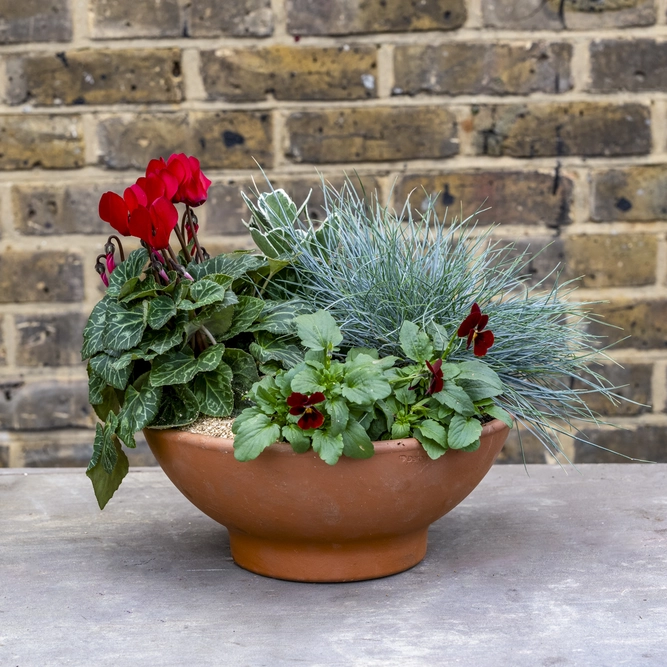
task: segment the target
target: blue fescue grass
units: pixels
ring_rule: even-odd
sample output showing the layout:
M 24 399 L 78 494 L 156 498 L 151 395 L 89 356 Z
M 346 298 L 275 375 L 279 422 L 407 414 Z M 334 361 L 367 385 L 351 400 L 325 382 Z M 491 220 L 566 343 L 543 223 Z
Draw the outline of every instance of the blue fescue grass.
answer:
M 323 181 L 325 221 L 316 225 L 307 217 L 295 226 L 289 210 L 271 220 L 272 229 L 279 229 L 295 252 L 289 257 L 294 271 L 270 287 L 276 296 L 297 295 L 316 307 L 330 311 L 340 325 L 346 346 L 375 347 L 382 355 L 402 355 L 397 336 L 404 319 L 425 326 L 433 321 L 454 332 L 476 302 L 489 317 L 488 328 L 494 332 L 495 343 L 484 359 L 500 376 L 508 389 L 499 400 L 554 456 L 560 452 L 559 433 L 579 433 L 578 422 L 606 423 L 586 405 L 585 396 L 597 391 L 613 403 L 623 400 L 607 380 L 592 369 L 591 362 L 606 357 L 599 338 L 587 332 L 587 323 L 596 319 L 590 310 L 595 303 L 572 300 L 573 281 L 560 283 L 558 274 L 552 288 L 529 284 L 527 250 L 516 255 L 512 244 L 501 244 L 490 238 L 493 228 L 477 229 L 472 218 L 448 222 L 438 218 L 432 198 L 423 212 L 417 212 L 408 199 L 399 211 L 380 204 L 375 196 L 367 197 L 348 180 L 339 191 Z M 458 361 L 472 357 L 462 339 L 450 358 Z

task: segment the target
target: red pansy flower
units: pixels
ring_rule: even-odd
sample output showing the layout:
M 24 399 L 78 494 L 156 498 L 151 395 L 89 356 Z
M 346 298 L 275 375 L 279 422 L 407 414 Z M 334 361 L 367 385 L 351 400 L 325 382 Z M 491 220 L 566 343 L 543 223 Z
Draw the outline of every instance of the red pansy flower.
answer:
M 302 430 L 315 429 L 321 427 L 325 419 L 323 414 L 313 406 L 326 400 L 324 394 L 320 392 L 316 392 L 308 396 L 294 391 L 286 400 L 287 403 L 290 408 L 290 414 L 295 415 L 304 415 L 298 420 L 297 424 Z
M 475 356 L 484 357 L 494 342 L 494 334 L 489 330 L 483 331 L 488 323 L 489 316 L 483 314 L 477 303 L 474 303 L 469 314 L 462 323 L 459 328 L 457 334 L 460 337 L 467 337 L 467 350 L 472 343 Z
M 442 366 L 443 360 L 438 358 L 432 365 L 428 360 L 426 363 L 428 369 L 432 375 L 426 394 L 430 395 L 438 393 L 443 390 L 444 384 Z

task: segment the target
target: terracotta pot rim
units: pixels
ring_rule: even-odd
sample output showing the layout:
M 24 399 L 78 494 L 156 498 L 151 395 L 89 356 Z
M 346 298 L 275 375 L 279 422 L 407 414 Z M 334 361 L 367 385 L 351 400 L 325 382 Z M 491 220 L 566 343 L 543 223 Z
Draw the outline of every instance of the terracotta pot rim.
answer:
M 178 439 L 181 444 L 192 445 L 202 449 L 207 449 L 221 451 L 233 454 L 233 439 L 212 436 L 174 429 L 158 429 L 159 430 L 178 431 Z M 421 445 L 417 439 L 412 438 L 374 441 L 374 446 L 376 454 L 400 449 L 401 451 L 422 449 Z M 491 435 L 507 427 L 503 422 L 496 419 L 483 425 L 482 437 Z M 269 446 L 266 451 L 278 453 L 284 452 L 293 454 L 294 451 L 289 443 L 278 442 Z

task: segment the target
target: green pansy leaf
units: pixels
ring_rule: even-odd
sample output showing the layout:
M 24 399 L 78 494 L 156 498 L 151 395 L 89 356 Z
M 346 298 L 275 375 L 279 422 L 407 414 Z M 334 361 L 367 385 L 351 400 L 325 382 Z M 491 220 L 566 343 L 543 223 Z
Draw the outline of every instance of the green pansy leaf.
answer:
M 196 376 L 193 385 L 193 390 L 199 405 L 200 412 L 206 415 L 217 417 L 227 417 L 231 414 L 234 407 L 234 397 L 232 389 L 232 369 L 224 363 L 220 363 L 215 370 L 201 373 Z
M 462 388 L 458 386 L 452 381 L 446 381 L 443 390 L 432 397 L 437 401 L 451 408 L 456 412 L 466 416 L 472 416 L 477 412 L 470 396 Z
M 270 361 L 278 361 L 288 368 L 295 366 L 303 361 L 303 354 L 299 347 L 288 338 L 276 338 L 265 332 L 257 332 L 255 335 L 256 341 L 250 344 L 249 349 L 250 353 L 261 363 L 266 363 Z
M 261 299 L 248 296 L 239 296 L 238 303 L 234 308 L 233 318 L 231 327 L 222 335 L 222 340 L 226 340 L 244 332 L 253 330 L 250 327 L 261 313 L 264 307 L 265 302 Z
M 323 383 L 322 372 L 314 368 L 308 366 L 294 376 L 291 383 L 291 387 L 293 391 L 308 395 L 315 392 L 323 392 L 326 388 Z
M 344 449 L 344 443 L 342 434 L 333 435 L 326 431 L 317 429 L 311 435 L 313 449 L 317 452 L 320 458 L 330 465 L 334 465 L 338 460 L 342 454 Z
M 458 364 L 459 371 L 458 380 L 470 380 L 479 383 L 483 383 L 502 393 L 504 389 L 502 381 L 495 371 L 482 361 L 470 360 Z
M 166 295 L 161 295 L 151 300 L 149 304 L 147 322 L 148 326 L 155 330 L 161 329 L 169 320 L 176 315 L 177 310 L 173 299 Z
M 479 439 L 475 441 L 475 442 L 468 446 L 461 449 L 460 451 L 469 452 L 473 452 L 477 450 L 481 445 L 481 440 Z
M 129 462 L 118 440 L 114 438 L 109 429 L 97 423 L 94 445 L 93 456 L 86 472 L 92 483 L 94 491 L 99 507 L 103 509 L 114 494 L 129 470 Z
M 159 429 L 183 426 L 191 423 L 199 416 L 199 407 L 196 398 L 191 390 L 186 385 L 177 385 L 173 386 L 164 386 L 159 411 L 150 428 Z
M 394 439 L 401 439 L 409 437 L 411 429 L 410 423 L 406 422 L 402 422 L 394 421 L 391 427 L 391 437 Z
M 94 306 L 83 332 L 83 339 L 84 341 L 81 353 L 82 360 L 86 360 L 105 348 L 105 333 L 108 309 L 111 299 L 106 295 Z
M 282 435 L 284 439 L 292 445 L 293 450 L 297 453 L 304 453 L 310 449 L 311 445 L 311 441 L 301 428 L 294 424 L 289 424 L 282 427 Z
M 113 357 L 105 353 L 100 353 L 90 359 L 89 363 L 92 370 L 98 375 L 102 377 L 107 384 L 121 390 L 125 389 L 129 377 L 132 369 L 133 364 L 131 363 L 123 368 L 117 370 L 114 366 L 114 362 L 117 361 L 117 357 Z
M 513 426 L 513 420 L 511 414 L 501 407 L 497 405 L 492 405 L 484 408 L 484 412 L 492 417 L 501 421 L 507 425 L 511 429 Z
M 337 435 L 345 429 L 348 423 L 349 417 L 349 409 L 345 400 L 341 397 L 337 397 L 325 401 L 323 405 L 324 411 L 331 417 L 331 424 L 329 428 L 331 435 Z
M 349 350 L 346 356 L 346 361 L 353 361 L 361 354 L 371 357 L 373 359 L 377 360 L 379 357 L 377 350 L 370 348 L 356 347 Z
M 459 364 L 451 363 L 442 363 L 441 370 L 443 374 L 443 380 L 450 380 L 456 378 L 460 373 Z
M 301 315 L 295 318 L 298 335 L 304 347 L 314 350 L 322 350 L 329 351 L 334 349 L 342 342 L 343 337 L 333 317 L 327 312 L 322 309 L 313 314 Z
M 445 327 L 433 321 L 431 321 L 426 327 L 426 331 L 433 343 L 434 350 L 440 353 L 447 349 L 451 337 Z
M 132 385 L 128 387 L 125 393 L 125 401 L 118 415 L 118 435 L 128 447 L 135 447 L 134 434 L 149 425 L 158 413 L 162 395 L 162 387 L 152 387 L 146 381 L 138 392 Z
M 271 418 L 266 415 L 260 413 L 255 415 L 248 419 L 243 421 L 235 431 L 234 448 L 234 458 L 240 461 L 246 461 L 254 459 L 263 451 L 272 444 L 280 439 L 281 433 L 281 429 L 279 425 L 272 422 Z
M 126 260 L 118 264 L 110 276 L 109 281 L 109 286 L 107 290 L 107 295 L 118 297 L 121 293 L 123 287 L 127 281 L 140 277 L 148 260 L 148 252 L 142 247 L 130 253 Z
M 108 307 L 104 341 L 104 348 L 120 352 L 135 347 L 141 340 L 146 326 L 144 306 L 140 304 L 130 310 L 117 303 L 111 302 Z
M 413 430 L 414 436 L 420 443 L 429 457 L 434 461 L 447 452 L 447 448 L 442 446 L 436 441 L 429 438 L 423 434 L 419 427 L 415 427 Z
M 374 360 L 366 355 L 360 354 L 353 361 L 346 364 L 345 373 L 342 388 L 342 392 L 346 399 L 359 405 L 366 405 L 376 400 L 383 399 L 391 394 L 391 386 L 382 371 L 381 362 Z
M 432 359 L 434 351 L 428 335 L 424 332 L 415 324 L 407 320 L 404 321 L 399 333 L 399 341 L 402 349 L 408 358 L 418 362 L 422 362 Z
M 441 446 L 445 448 L 448 446 L 447 433 L 446 429 L 443 426 L 432 420 L 426 419 L 419 424 L 420 432 L 426 437 L 436 442 Z
M 452 417 L 449 427 L 448 436 L 448 443 L 450 448 L 455 449 L 463 449 L 474 443 L 480 438 L 482 431 L 482 424 L 476 419 L 471 417 L 467 418 L 458 414 Z
M 406 386 L 402 387 L 399 387 L 394 390 L 394 394 L 396 398 L 401 404 L 406 405 L 411 405 L 417 402 L 417 396 L 416 391 L 410 389 Z
M 345 456 L 358 459 L 363 459 L 371 457 L 374 453 L 374 447 L 371 439 L 364 428 L 354 419 L 350 419 L 341 434 L 343 441 L 343 452 Z
M 496 387 L 481 381 L 467 380 L 462 380 L 457 377 L 457 382 L 474 402 L 501 395 L 505 389 Z

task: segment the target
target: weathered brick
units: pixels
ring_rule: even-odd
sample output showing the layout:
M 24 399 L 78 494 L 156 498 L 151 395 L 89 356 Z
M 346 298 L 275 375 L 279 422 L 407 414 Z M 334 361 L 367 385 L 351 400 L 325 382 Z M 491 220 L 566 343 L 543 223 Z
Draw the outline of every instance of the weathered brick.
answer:
M 661 300 L 647 300 L 636 298 L 632 299 L 616 300 L 609 303 L 603 303 L 595 305 L 595 313 L 601 317 L 603 321 L 618 328 L 614 328 L 599 323 L 591 322 L 588 326 L 588 331 L 595 335 L 607 337 L 600 341 L 601 345 L 619 341 L 629 336 L 629 340 L 624 340 L 620 345 L 624 347 L 631 347 L 641 349 L 662 349 L 667 347 L 667 301 Z
M 52 116 L 34 116 L 30 114 L 0 116 L 0 169 L 8 170 L 17 169 L 28 169 L 38 166 L 45 168 L 74 168 L 84 165 L 84 142 L 81 121 L 78 117 L 62 115 Z
M 593 172 L 592 177 L 592 205 L 591 218 L 596 221 L 644 221 L 667 220 L 667 165 L 653 165 L 611 169 Z
M 47 302 L 71 302 L 80 301 L 83 297 L 83 271 L 81 259 L 79 255 L 62 251 L 41 251 L 37 252 L 5 251 L 0 256 L 0 303 Z
M 604 40 L 593 42 L 590 47 L 591 70 L 589 90 L 596 92 L 614 92 L 625 90 L 634 92 L 645 91 L 667 91 L 667 43 L 648 39 L 635 39 L 633 40 Z
M 81 365 L 80 354 L 83 329 L 88 317 L 78 313 L 69 313 L 47 314 L 40 313 L 33 315 L 15 315 L 16 330 L 18 335 L 17 356 L 17 366 L 46 366 L 51 367 Z
M 496 156 L 533 157 L 578 155 L 590 157 L 597 156 L 614 156 L 648 154 L 651 150 L 650 109 L 642 104 L 616 104 L 589 102 L 573 102 L 569 103 L 552 103 L 520 104 L 474 108 L 472 114 L 462 125 L 462 130 L 474 132 L 473 143 L 477 154 Z
M 4 338 L 4 334 L 2 330 L 2 320 L 0 317 L 0 366 L 6 365 L 7 359 L 7 353 Z M 0 391 L 2 390 L 0 384 Z
M 10 450 L 9 445 L 5 444 L 0 444 L 0 468 L 5 468 L 9 467 L 10 463 Z
M 642 414 L 651 411 L 652 390 L 651 389 L 653 365 L 648 363 L 624 363 L 622 366 L 611 362 L 606 362 L 601 364 L 596 364 L 590 369 L 606 378 L 615 388 L 614 393 L 628 400 L 615 403 L 607 399 L 599 393 L 588 394 L 583 397 L 587 405 L 596 412 L 602 415 L 625 416 Z M 581 381 L 575 381 L 573 388 L 581 390 L 590 390 L 589 385 Z M 586 374 L 583 379 L 590 380 L 590 375 Z
M 458 143 L 456 139 L 456 119 L 450 111 L 442 107 L 420 107 L 386 108 L 356 108 L 292 113 L 287 120 L 289 139 L 288 155 L 298 162 L 324 163 L 398 160 L 422 158 L 443 158 L 458 154 Z
M 409 3 L 403 0 L 324 0 L 287 0 L 287 26 L 290 33 L 300 35 L 328 35 L 385 32 L 436 30 L 452 30 L 462 27 L 467 17 L 465 0 L 423 0 Z
M 396 46 L 394 53 L 395 82 L 394 95 L 426 93 L 455 95 L 460 94 L 529 94 L 534 92 L 561 93 L 572 88 L 570 69 L 572 46 L 564 43 L 549 43 L 541 41 L 529 43 L 468 43 L 452 42 L 435 47 L 431 45 Z
M 480 224 L 498 223 L 503 224 L 540 225 L 557 228 L 571 223 L 571 213 L 573 186 L 571 179 L 559 173 L 555 175 L 532 171 L 528 172 L 512 171 L 473 171 L 435 174 L 411 174 L 400 179 L 395 190 L 397 202 L 402 202 L 413 191 L 412 200 L 421 210 L 425 210 L 429 200 L 422 191 L 434 195 L 439 192 L 436 209 L 442 217 L 449 206 L 449 216 L 459 215 L 463 204 L 463 215 L 469 216 L 479 209 L 492 209 L 479 215 Z
M 265 168 L 270 168 L 273 162 L 272 143 L 273 128 L 271 115 L 264 111 L 222 111 L 216 112 L 166 113 L 133 115 L 119 114 L 101 120 L 99 127 L 99 137 L 101 148 L 101 162 L 111 169 L 144 168 L 150 159 L 158 156 L 167 157 L 172 153 L 181 152 L 198 156 L 204 168 L 250 169 L 256 168 L 255 159 Z
M 236 36 L 249 36 L 264 37 L 273 34 L 273 17 L 270 0 L 225 0 L 224 9 L 218 0 L 192 0 L 190 4 L 190 15 L 184 33 L 192 37 L 216 37 L 225 35 Z
M 94 39 L 145 37 L 178 37 L 183 35 L 184 25 L 178 0 L 143 0 L 139 3 L 135 0 L 92 0 L 90 7 L 92 18 L 92 27 L 91 32 Z
M 583 429 L 582 438 L 575 441 L 575 463 L 628 463 L 633 462 L 628 457 L 655 462 L 667 462 L 667 427 L 658 425 L 646 425 L 631 429 Z M 598 445 L 597 447 L 587 443 L 583 439 Z M 613 451 L 606 451 L 598 447 L 604 447 Z
M 496 462 L 500 464 L 534 464 L 532 463 L 545 464 L 547 457 L 547 451 L 542 443 L 533 435 L 528 430 L 521 429 L 519 440 L 519 432 L 515 426 L 510 432 L 508 438 L 499 455 Z
M 596 30 L 602 28 L 641 26 L 655 24 L 656 14 L 653 0 L 563 0 L 496 0 L 482 0 L 482 8 L 485 25 L 497 28 L 507 28 L 515 30 L 560 30 L 569 29 Z
M 178 102 L 183 99 L 181 80 L 181 51 L 175 48 L 160 49 L 84 50 L 55 53 L 13 56 L 8 58 L 6 66 L 8 79 L 7 96 L 9 103 L 15 105 L 29 103 L 40 105 L 104 104 L 125 103 Z
M 566 237 L 564 241 L 566 260 L 565 279 L 581 278 L 580 286 L 592 288 L 651 285 L 655 283 L 656 277 L 657 251 L 658 244 L 656 236 L 643 234 L 615 234 L 611 235 L 575 235 Z
M 490 239 L 490 243 L 498 243 L 499 248 L 509 245 L 513 246 L 502 257 L 502 261 L 511 261 L 521 256 L 523 257 L 523 267 L 520 274 L 527 276 L 526 284 L 533 286 L 539 284 L 545 288 L 551 288 L 559 277 L 563 268 L 565 260 L 565 253 L 562 237 L 525 237 L 516 239 L 502 239 L 494 238 Z
M 201 71 L 205 88 L 210 99 L 221 99 L 229 101 L 255 101 L 265 99 L 268 93 L 272 93 L 276 99 L 293 100 L 336 100 L 361 99 L 377 96 L 376 83 L 377 47 L 362 45 L 331 47 L 292 47 L 279 45 L 265 48 L 239 49 L 225 48 L 201 53 Z
M 95 420 L 94 413 L 88 401 L 88 389 L 86 381 L 67 382 L 61 381 L 45 381 L 29 383 L 12 389 L 3 390 L 0 383 L 0 414 L 9 418 L 2 420 L 2 428 L 12 430 L 44 430 L 54 428 L 90 428 L 94 426 Z
M 252 179 L 242 179 L 230 178 L 222 182 L 214 183 L 210 188 L 206 211 L 206 234 L 247 234 L 247 230 L 242 221 L 251 217 L 241 195 L 241 190 L 252 197 L 255 190 Z M 299 207 L 308 199 L 307 211 L 311 219 L 315 221 L 323 220 L 324 197 L 321 188 L 321 181 L 315 176 L 308 178 L 276 176 L 271 178 L 273 188 L 283 188 Z M 367 195 L 379 189 L 377 178 L 371 176 L 362 176 L 362 182 Z M 338 190 L 342 185 L 344 178 L 339 175 L 331 176 L 327 175 L 325 180 Z M 269 191 L 269 186 L 264 181 L 255 179 L 255 183 L 260 191 Z M 355 177 L 353 184 L 358 191 L 359 184 Z
M 0 44 L 6 44 L 26 42 L 67 41 L 71 40 L 72 34 L 72 24 L 68 0 L 0 0 Z
M 85 234 L 101 234 L 111 231 L 108 224 L 100 219 L 97 212 L 100 197 L 105 191 L 114 190 L 121 193 L 128 184 L 125 182 L 114 185 L 111 181 L 103 184 L 82 184 L 74 183 L 63 185 L 21 185 L 12 187 L 12 195 L 15 227 L 21 234 L 44 236 L 76 233 Z

